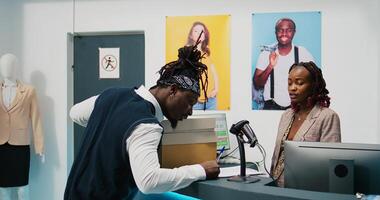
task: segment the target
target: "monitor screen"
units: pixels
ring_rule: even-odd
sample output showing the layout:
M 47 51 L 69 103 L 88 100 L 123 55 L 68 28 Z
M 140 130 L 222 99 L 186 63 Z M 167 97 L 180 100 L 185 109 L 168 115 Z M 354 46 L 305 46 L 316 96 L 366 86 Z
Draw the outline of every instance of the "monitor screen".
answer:
M 189 118 L 215 118 L 215 123 L 216 121 L 215 127 L 215 131 L 217 138 L 217 150 L 221 150 L 223 147 L 224 145 L 225 149 L 225 150 L 229 150 L 230 148 L 229 134 L 227 122 L 225 113 L 213 113 L 211 114 L 201 114 L 193 115 Z
M 358 192 L 366 194 L 380 194 L 380 144 L 366 144 L 344 143 L 301 142 L 289 141 L 285 141 L 285 165 L 284 169 L 285 187 L 292 188 L 316 191 L 354 194 Z

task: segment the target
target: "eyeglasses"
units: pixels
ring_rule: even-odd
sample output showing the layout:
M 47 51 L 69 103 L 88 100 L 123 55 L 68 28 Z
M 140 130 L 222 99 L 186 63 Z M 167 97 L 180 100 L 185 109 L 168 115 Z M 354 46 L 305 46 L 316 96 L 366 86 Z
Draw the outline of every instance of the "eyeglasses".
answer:
M 292 33 L 296 30 L 292 28 L 287 28 L 289 29 L 278 29 L 277 28 L 276 33 Z

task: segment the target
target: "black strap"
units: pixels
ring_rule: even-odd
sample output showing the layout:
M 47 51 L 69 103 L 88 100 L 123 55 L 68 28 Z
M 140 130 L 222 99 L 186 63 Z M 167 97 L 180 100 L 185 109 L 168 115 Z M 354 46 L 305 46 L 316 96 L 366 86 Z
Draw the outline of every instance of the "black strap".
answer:
M 273 68 L 271 73 L 270 76 L 271 80 L 270 85 L 271 83 L 270 88 L 270 98 L 273 99 L 274 97 L 274 68 Z
M 273 99 L 274 97 L 274 69 L 272 69 L 272 71 L 270 75 L 271 80 L 270 85 L 270 98 Z M 297 63 L 298 65 L 299 61 L 299 54 L 298 47 L 296 46 L 294 46 L 294 57 L 295 63 Z

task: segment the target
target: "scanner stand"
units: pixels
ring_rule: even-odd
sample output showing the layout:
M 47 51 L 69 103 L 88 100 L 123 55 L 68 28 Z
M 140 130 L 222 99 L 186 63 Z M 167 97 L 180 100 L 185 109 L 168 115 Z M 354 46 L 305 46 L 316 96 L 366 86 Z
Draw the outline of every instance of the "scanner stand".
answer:
M 244 143 L 244 139 L 241 137 L 243 136 L 236 135 L 238 143 L 239 150 L 240 156 L 240 175 L 234 176 L 227 179 L 229 181 L 238 182 L 242 182 L 247 184 L 250 183 L 258 182 L 260 179 L 252 177 L 253 176 L 246 176 L 246 167 L 245 154 Z

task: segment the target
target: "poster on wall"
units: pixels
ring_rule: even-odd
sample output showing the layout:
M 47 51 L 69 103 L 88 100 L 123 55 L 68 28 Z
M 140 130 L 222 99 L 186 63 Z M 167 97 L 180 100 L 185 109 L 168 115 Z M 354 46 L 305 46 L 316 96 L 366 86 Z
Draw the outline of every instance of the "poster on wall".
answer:
M 99 78 L 102 79 L 116 79 L 120 78 L 120 70 L 119 68 L 120 58 L 119 56 L 120 48 L 99 48 Z
M 284 110 L 290 106 L 290 99 L 288 93 L 288 71 L 291 65 L 297 62 L 313 61 L 321 68 L 321 12 L 315 12 L 301 12 L 279 13 L 256 13 L 252 14 L 252 53 L 251 57 L 252 63 L 251 83 L 252 89 L 252 110 Z
M 178 49 L 186 45 L 194 45 L 200 34 L 203 30 L 203 33 L 200 38 L 201 42 L 198 46 L 198 48 L 204 56 L 201 61 L 204 64 L 208 66 L 208 82 L 207 93 L 208 101 L 205 103 L 205 97 L 202 90 L 197 104 L 194 105 L 193 110 L 203 110 L 204 108 L 207 110 L 230 110 L 230 26 L 230 15 L 214 15 L 212 16 L 178 16 L 166 17 L 166 63 L 178 59 Z

